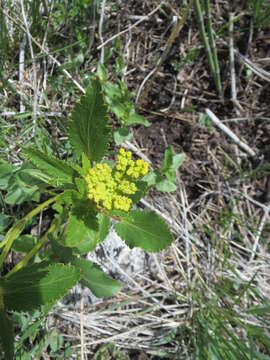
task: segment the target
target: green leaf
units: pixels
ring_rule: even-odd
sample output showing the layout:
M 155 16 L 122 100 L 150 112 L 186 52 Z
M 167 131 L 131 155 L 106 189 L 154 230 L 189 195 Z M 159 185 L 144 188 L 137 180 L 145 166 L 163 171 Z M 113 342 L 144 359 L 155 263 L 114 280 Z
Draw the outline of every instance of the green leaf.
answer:
M 91 164 L 85 153 L 82 153 L 82 164 L 83 174 L 85 177 L 88 173 L 91 167 Z
M 95 249 L 98 243 L 104 241 L 107 236 L 109 232 L 110 226 L 110 220 L 108 216 L 104 214 L 98 214 L 97 219 L 98 217 L 98 228 L 97 230 L 93 229 L 89 229 L 87 233 L 87 235 L 83 241 L 74 248 L 74 253 L 82 255 L 82 254 L 86 254 Z
M 75 178 L 75 182 L 80 195 L 82 199 L 88 198 L 87 197 L 88 190 L 87 185 L 85 180 L 81 178 Z
M 25 162 L 21 167 L 16 173 L 16 181 L 18 185 L 23 186 L 31 186 L 45 187 L 44 182 L 47 183 L 50 179 L 50 177 L 43 172 L 37 169 L 33 169 L 33 165 L 29 163 Z
M 85 242 L 89 242 L 93 243 L 94 239 L 93 232 L 96 232 L 98 229 L 98 225 L 97 221 L 96 214 L 91 208 L 91 204 L 89 201 L 85 201 L 78 204 L 74 206 L 70 215 L 63 240 L 63 245 L 69 247 L 77 247 L 80 243 Z
M 266 355 L 262 353 L 260 353 L 256 351 L 254 355 L 256 355 L 256 358 L 253 359 L 262 360 L 270 360 L 270 356 Z
M 43 177 L 40 179 L 54 186 L 59 186 L 67 184 L 72 184 L 73 176 L 74 178 L 75 173 L 74 169 L 64 161 L 56 158 L 50 155 L 50 156 L 34 148 L 28 148 L 24 150 L 29 160 L 39 169 L 43 171 L 49 178 Z
M 111 83 L 113 82 L 107 81 L 103 83 L 103 88 L 106 95 L 106 100 L 110 105 L 117 100 L 118 100 L 116 103 L 121 105 L 122 104 L 118 101 L 122 100 L 123 102 L 121 90 L 118 84 L 115 84 Z
M 116 294 L 120 290 L 122 286 L 120 282 L 111 278 L 107 276 L 99 266 L 85 259 L 75 259 L 72 263 L 82 271 L 82 276 L 81 283 L 92 291 L 95 296 L 102 298 L 106 297 L 110 297 Z
M 212 123 L 211 120 L 207 114 L 203 113 L 199 113 L 198 123 L 199 125 L 202 129 L 206 129 L 209 133 L 212 133 L 213 131 Z
M 14 170 L 12 166 L 5 162 L 4 163 L 0 163 L 0 190 L 6 190 L 8 187 L 10 178 L 12 177 Z
M 100 242 L 104 241 L 108 234 L 110 229 L 110 218 L 105 214 L 100 214 L 98 215 L 99 225 L 99 242 Z
M 100 80 L 106 82 L 108 77 L 106 69 L 104 65 L 100 63 L 98 63 L 97 72 L 97 74 Z
M 37 308 L 42 305 L 56 302 L 68 292 L 77 282 L 81 276 L 80 271 L 73 266 L 60 264 L 47 265 L 43 263 L 39 263 L 31 266 L 26 267 L 10 276 L 8 280 L 3 280 L 0 284 L 0 291 L 2 287 L 5 307 L 10 310 L 21 311 L 29 311 Z
M 177 185 L 173 182 L 168 180 L 168 179 L 165 178 L 158 182 L 157 181 L 156 188 L 157 190 L 163 192 L 172 192 L 176 191 L 177 187 Z
M 139 202 L 140 200 L 145 194 L 148 188 L 148 186 L 147 182 L 138 180 L 140 181 L 138 181 L 135 182 L 137 189 L 136 193 L 132 195 L 128 196 L 131 198 L 133 204 L 135 204 Z
M 134 109 L 133 108 L 129 115 L 126 121 L 125 120 L 125 124 L 129 126 L 132 125 L 138 124 L 139 125 L 144 125 L 145 127 L 149 127 L 151 125 L 145 117 L 136 113 Z
M 270 302 L 260 305 L 251 307 L 246 310 L 247 313 L 260 316 L 265 316 L 269 314 L 270 314 Z
M 165 173 L 171 169 L 173 161 L 173 155 L 174 155 L 173 151 L 172 146 L 169 146 L 165 151 L 164 158 L 162 163 L 162 167 L 161 169 L 163 173 Z
M 114 101 L 110 102 L 109 103 L 108 98 L 106 95 L 106 99 L 109 105 L 110 110 L 111 110 L 122 123 L 125 124 L 126 120 L 126 119 L 128 116 L 129 109 L 126 108 L 128 107 L 121 103 L 116 99 Z
M 20 338 L 16 341 L 15 346 L 15 352 L 19 351 L 19 349 L 22 349 L 24 341 L 28 338 L 32 342 L 35 340 L 38 335 L 39 334 L 42 323 L 44 323 L 44 318 L 42 317 L 37 320 L 33 322 L 34 318 L 31 313 L 31 315 L 29 315 L 30 320 L 27 321 L 25 318 L 23 322 L 24 327 L 20 329 L 22 330 Z M 21 317 L 21 319 L 23 315 L 21 313 L 17 313 L 16 315 Z M 41 313 L 38 314 L 41 316 Z M 19 324 L 17 325 L 21 325 L 23 324 Z M 24 316 L 26 315 L 25 313 Z
M 38 202 L 40 198 L 40 194 L 39 189 L 37 186 L 29 187 L 31 188 L 23 187 L 19 187 L 13 186 L 10 191 L 6 194 L 5 198 L 5 202 L 8 204 L 13 205 L 17 204 L 18 205 L 26 201 L 28 201 L 32 200 Z
M 161 178 L 161 174 L 157 171 L 151 171 L 145 176 L 144 176 L 143 180 L 146 182 L 149 187 L 154 186 L 155 186 L 159 178 Z
M 86 237 L 87 232 L 88 234 L 88 227 L 84 224 L 84 219 L 80 218 L 73 214 L 71 214 L 69 218 L 67 227 L 66 229 L 66 233 L 63 240 L 63 244 L 68 247 L 75 247 L 79 245 Z
M 151 187 L 155 186 L 158 191 L 165 192 L 172 192 L 176 191 L 177 187 L 175 183 L 175 172 L 173 174 L 173 178 L 174 180 L 169 180 L 166 176 L 162 174 L 158 171 L 152 171 L 147 174 L 142 180 L 146 181 L 148 186 Z
M 14 338 L 13 327 L 12 323 L 9 319 L 5 310 L 4 309 L 0 309 L 0 342 L 4 351 L 6 360 L 13 360 L 14 356 Z M 0 352 L 1 354 L 1 349 Z
M 0 213 L 0 233 L 4 231 L 7 226 L 9 225 L 11 219 L 10 216 L 9 216 L 5 214 Z
M 12 249 L 17 252 L 20 253 L 27 253 L 34 247 L 37 242 L 37 238 L 31 235 L 23 235 L 15 239 L 15 240 L 12 246 Z
M 63 246 L 62 244 L 51 236 L 50 238 L 51 248 L 48 248 L 47 251 L 47 255 L 49 255 L 49 258 L 51 262 L 55 262 L 68 263 L 72 260 L 73 256 L 73 250 L 72 248 Z
M 74 198 L 78 197 L 78 193 L 74 190 L 67 189 L 69 190 L 66 190 L 57 196 L 57 203 L 68 205 L 72 204 Z
M 109 140 L 110 130 L 107 124 L 106 108 L 100 84 L 98 79 L 94 79 L 88 88 L 86 94 L 82 97 L 80 102 L 76 105 L 72 115 L 72 120 L 69 127 L 69 138 L 71 143 L 78 158 L 80 158 L 83 152 L 84 152 L 91 161 L 99 161 L 102 159 L 106 152 Z
M 185 154 L 183 153 L 174 155 L 173 149 L 172 146 L 170 146 L 165 150 L 164 159 L 162 165 L 162 172 L 165 173 L 169 171 L 177 171 L 179 167 L 183 164 L 185 158 Z
M 114 131 L 113 136 L 114 140 L 116 144 L 116 145 L 120 145 L 126 141 L 129 141 L 131 139 L 132 135 L 127 127 L 123 127 Z
M 136 211 L 132 211 L 126 214 L 122 213 L 120 222 L 114 225 L 115 230 L 122 240 L 124 240 L 130 248 L 136 247 L 140 247 L 144 250 L 152 252 L 157 252 L 162 250 L 168 247 L 173 241 L 173 237 L 170 231 L 168 225 L 154 212 Z
M 174 155 L 173 150 L 174 149 L 170 146 L 165 150 L 164 159 L 162 165 L 162 172 L 167 178 L 170 182 L 176 182 L 176 173 L 178 169 L 183 163 L 185 159 L 185 154 L 183 153 Z

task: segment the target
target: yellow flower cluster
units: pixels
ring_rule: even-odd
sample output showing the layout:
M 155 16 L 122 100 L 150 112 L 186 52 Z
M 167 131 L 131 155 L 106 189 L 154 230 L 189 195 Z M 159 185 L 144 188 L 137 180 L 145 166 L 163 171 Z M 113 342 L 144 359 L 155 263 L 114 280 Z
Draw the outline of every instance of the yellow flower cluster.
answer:
M 132 160 L 132 153 L 121 148 L 117 157 L 115 168 L 113 170 L 108 164 L 98 164 L 90 169 L 85 179 L 88 187 L 88 198 L 94 201 L 99 208 L 104 208 L 109 210 L 114 209 L 129 211 L 132 204 L 132 200 L 128 196 L 136 193 L 137 189 L 136 184 L 133 182 L 148 173 L 148 163 L 140 159 L 135 161 Z

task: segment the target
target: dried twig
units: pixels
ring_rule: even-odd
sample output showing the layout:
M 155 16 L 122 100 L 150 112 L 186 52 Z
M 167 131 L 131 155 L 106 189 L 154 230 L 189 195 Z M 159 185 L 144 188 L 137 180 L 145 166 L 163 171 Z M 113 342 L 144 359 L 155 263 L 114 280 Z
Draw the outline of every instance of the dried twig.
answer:
M 241 141 L 228 127 L 223 124 L 211 110 L 207 109 L 206 108 L 206 113 L 215 125 L 217 126 L 224 132 L 240 147 L 247 153 L 254 158 L 256 155 L 255 151 L 251 149 L 248 145 Z
M 251 71 L 264 80 L 268 82 L 270 82 L 270 72 L 267 71 L 259 67 L 247 58 L 241 54 L 242 53 L 237 52 L 241 62 L 248 67 Z
M 24 33 L 22 42 L 20 43 L 19 56 L 19 72 L 18 76 L 19 78 L 19 82 L 21 82 L 23 78 L 24 74 L 24 65 L 25 53 L 26 37 Z M 26 112 L 25 111 L 25 107 L 22 98 L 20 98 L 20 113 Z
M 84 309 L 84 289 L 82 288 L 81 292 L 81 296 L 80 313 L 80 329 L 81 347 L 81 360 L 84 360 L 84 350 L 85 352 L 84 346 L 85 348 L 84 341 L 84 315 L 83 317 Z
M 259 224 L 254 242 L 253 249 L 252 247 L 252 252 L 250 257 L 250 261 L 254 260 L 258 246 L 259 242 L 259 240 L 261 236 L 265 223 L 266 220 L 269 215 L 270 209 L 270 202 L 267 207 L 264 209 L 264 213 Z

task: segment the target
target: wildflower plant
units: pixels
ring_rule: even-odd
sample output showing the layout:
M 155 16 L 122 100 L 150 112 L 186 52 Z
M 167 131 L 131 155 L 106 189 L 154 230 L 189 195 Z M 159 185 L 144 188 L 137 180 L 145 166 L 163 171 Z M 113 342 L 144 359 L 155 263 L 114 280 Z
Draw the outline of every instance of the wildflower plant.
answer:
M 31 147 L 24 150 L 26 158 L 34 167 L 31 171 L 32 178 L 42 184 L 41 198 L 46 199 L 10 228 L 0 243 L 0 269 L 2 270 L 9 252 L 17 249 L 20 238 L 23 258 L 7 273 L 2 272 L 0 279 L 0 343 L 5 353 L 5 360 L 13 359 L 14 354 L 13 343 L 13 327 L 8 312 L 31 312 L 37 309 L 44 309 L 46 315 L 56 302 L 62 297 L 78 282 L 87 287 L 98 297 L 111 297 L 121 289 L 120 282 L 108 277 L 100 267 L 82 256 L 94 250 L 106 237 L 110 228 L 110 219 L 113 219 L 114 229 L 120 237 L 130 248 L 139 247 L 150 252 L 162 251 L 172 243 L 173 237 L 167 225 L 154 211 L 137 210 L 136 205 L 149 187 L 145 179 L 148 172 L 148 163 L 140 159 L 134 159 L 130 151 L 121 148 L 113 154 L 108 152 L 111 135 L 111 130 L 108 124 L 107 111 L 100 81 L 96 77 L 91 83 L 86 93 L 75 106 L 69 126 L 68 137 L 74 151 L 73 161 L 65 161 L 43 152 L 38 148 Z M 26 226 L 30 224 L 40 212 L 50 209 L 51 224 L 29 250 L 24 242 L 25 236 L 20 237 Z

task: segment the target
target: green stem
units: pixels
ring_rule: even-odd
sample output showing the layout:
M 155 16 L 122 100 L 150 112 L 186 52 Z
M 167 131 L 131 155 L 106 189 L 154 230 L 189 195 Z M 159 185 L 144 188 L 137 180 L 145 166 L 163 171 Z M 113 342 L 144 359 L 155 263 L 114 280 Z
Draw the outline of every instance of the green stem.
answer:
M 221 84 L 220 69 L 217 54 L 216 45 L 213 33 L 212 23 L 212 19 L 210 6 L 210 2 L 209 0 L 205 0 L 206 19 L 207 23 L 207 28 L 210 45 L 211 50 L 213 58 L 214 65 L 215 71 L 215 81 L 218 92 L 221 98 L 223 98 L 222 88 Z
M 217 88 L 216 74 L 214 62 L 211 50 L 205 28 L 203 18 L 200 1 L 198 0 L 194 0 L 195 9 L 198 21 L 199 29 L 201 37 L 206 53 L 210 70 L 214 79 Z
M 58 222 L 57 221 L 53 221 L 50 227 L 41 239 L 21 261 L 10 271 L 9 272 L 5 277 L 7 279 L 13 274 L 18 271 L 22 268 L 28 264 L 28 263 L 38 252 L 45 244 L 48 239 L 48 235 L 53 232 L 57 229 Z
M 49 199 L 43 203 L 41 204 L 30 212 L 22 219 L 15 224 L 7 233 L 5 238 L 1 244 L 3 246 L 5 246 L 1 254 L 0 259 L 0 271 L 2 268 L 5 260 L 8 253 L 11 248 L 13 243 L 18 236 L 20 235 L 24 228 L 27 222 L 31 220 L 32 218 L 38 214 L 44 209 L 57 200 L 57 196 L 54 197 Z

